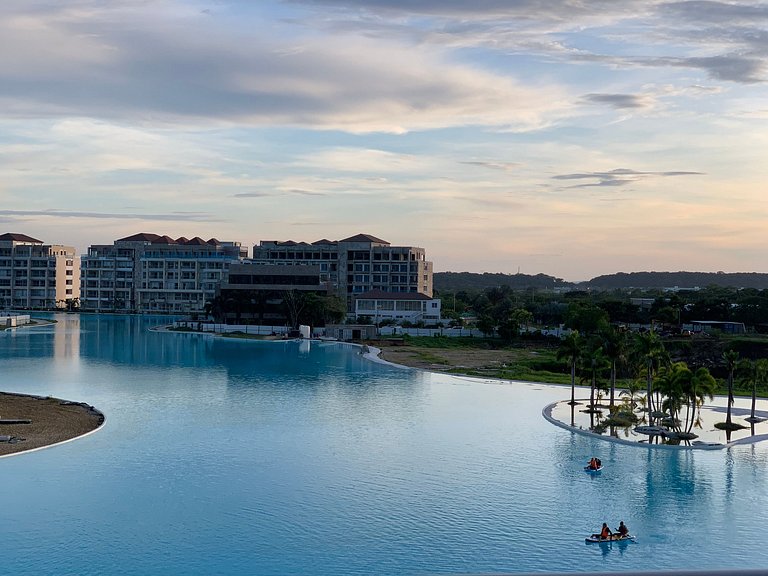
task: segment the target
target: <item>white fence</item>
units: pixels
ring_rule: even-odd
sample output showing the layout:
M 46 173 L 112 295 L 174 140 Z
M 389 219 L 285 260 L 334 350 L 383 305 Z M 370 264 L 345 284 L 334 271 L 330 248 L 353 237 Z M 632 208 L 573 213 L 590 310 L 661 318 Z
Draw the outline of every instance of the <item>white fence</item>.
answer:
M 254 335 L 286 335 L 290 329 L 285 326 L 239 325 L 200 322 L 187 320 L 174 321 L 173 328 L 187 329 L 196 331 L 216 333 L 229 333 L 238 332 Z M 485 337 L 481 330 L 464 328 L 405 328 L 398 326 L 386 326 L 378 329 L 378 334 L 382 336 L 401 336 L 405 335 L 427 337 L 443 336 L 448 337 Z M 549 335 L 561 337 L 566 335 L 570 331 L 559 327 L 549 329 L 540 329 L 529 328 L 529 332 L 540 332 L 544 335 Z M 325 328 L 318 327 L 311 329 L 311 337 L 322 337 L 327 336 Z
M 31 319 L 30 315 L 23 315 L 9 314 L 5 313 L 0 315 L 0 328 L 6 328 L 27 325 L 31 323 Z

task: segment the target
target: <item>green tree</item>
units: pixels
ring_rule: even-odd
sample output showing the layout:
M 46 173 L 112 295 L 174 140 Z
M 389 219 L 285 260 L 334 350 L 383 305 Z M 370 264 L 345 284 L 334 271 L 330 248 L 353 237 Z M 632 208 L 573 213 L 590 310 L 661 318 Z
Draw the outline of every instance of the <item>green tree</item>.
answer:
M 763 358 L 756 360 L 746 360 L 746 366 L 744 366 L 748 374 L 749 381 L 751 382 L 752 388 L 751 410 L 749 419 L 751 422 L 758 421 L 755 415 L 756 405 L 757 389 L 764 386 L 768 381 L 768 359 Z
M 734 378 L 740 355 L 736 350 L 730 349 L 721 354 L 728 372 L 727 382 L 728 392 L 728 396 L 726 416 L 726 429 L 732 429 L 732 406 L 734 402 L 733 388 L 734 384 Z
M 586 346 L 582 348 L 582 357 L 581 361 L 586 370 L 586 374 L 589 376 L 590 386 L 590 410 L 595 411 L 595 392 L 598 386 L 598 377 L 601 373 L 609 364 L 602 347 L 599 338 L 590 338 L 587 342 Z
M 690 386 L 690 380 L 692 377 L 692 373 L 684 362 L 677 362 L 662 368 L 659 372 L 655 382 L 655 389 L 661 396 L 660 409 L 670 417 L 670 427 L 676 431 L 680 431 L 680 425 L 679 414 L 680 410 L 687 401 L 688 397 L 687 390 Z
M 700 412 L 703 404 L 706 399 L 712 400 L 718 388 L 718 383 L 706 367 L 699 367 L 693 374 L 691 381 L 691 390 L 689 398 L 692 406 L 692 416 L 685 429 L 686 433 L 691 433 L 693 427 L 699 420 L 697 416 Z
M 527 333 L 530 324 L 534 321 L 534 317 L 532 313 L 528 310 L 524 308 L 517 308 L 512 311 L 511 316 L 514 319 L 518 326 L 518 330 L 521 326 Z
M 613 326 L 609 326 L 600 333 L 600 336 L 602 341 L 601 345 L 605 356 L 610 363 L 611 370 L 610 377 L 610 398 L 609 402 L 610 410 L 613 411 L 614 406 L 615 388 L 617 373 L 617 365 L 625 360 L 626 350 L 626 333 Z
M 490 315 L 484 314 L 478 317 L 477 323 L 477 327 L 485 336 L 489 337 L 494 335 L 495 330 L 495 326 L 493 320 Z
M 609 324 L 609 318 L 607 313 L 602 309 L 591 303 L 584 303 L 580 302 L 570 304 L 566 315 L 565 324 L 568 328 L 577 330 L 583 334 L 595 334 L 607 328 Z
M 575 400 L 575 385 L 576 367 L 580 357 L 583 344 L 582 339 L 578 331 L 574 330 L 569 333 L 562 341 L 557 353 L 557 359 L 561 360 L 565 359 L 570 367 L 571 377 L 571 398 L 570 405 L 578 404 Z
M 635 338 L 633 352 L 635 357 L 643 367 L 646 379 L 646 396 L 648 419 L 648 423 L 652 425 L 653 411 L 653 400 L 652 402 L 654 376 L 661 365 L 665 363 L 668 357 L 664 348 L 663 342 L 655 332 L 651 331 L 645 333 L 637 334 Z

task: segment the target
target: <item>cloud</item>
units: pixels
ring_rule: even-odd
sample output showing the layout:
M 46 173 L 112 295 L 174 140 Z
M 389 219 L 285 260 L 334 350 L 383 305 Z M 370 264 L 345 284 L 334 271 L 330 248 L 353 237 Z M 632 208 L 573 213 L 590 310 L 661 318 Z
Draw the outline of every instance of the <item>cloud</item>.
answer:
M 713 79 L 747 84 L 760 82 L 765 80 L 766 62 L 762 59 L 754 57 L 739 55 L 717 55 L 719 56 L 680 58 L 663 58 L 643 61 L 639 61 L 651 66 L 658 66 L 662 65 L 672 67 L 700 69 L 706 72 Z
M 620 94 L 593 93 L 585 95 L 582 99 L 588 103 L 599 104 L 606 104 L 617 109 L 638 109 L 647 108 L 652 105 L 652 99 L 644 95 Z
M 353 132 L 403 132 L 450 126 L 475 125 L 508 125 L 525 129 L 546 123 L 548 114 L 564 109 L 565 99 L 555 86 L 524 87 L 509 77 L 450 61 L 438 51 L 423 49 L 416 51 L 401 43 L 370 40 L 359 36 L 333 37 L 278 38 L 278 33 L 253 34 L 227 28 L 225 19 L 159 10 L 149 18 L 132 3 L 102 4 L 88 1 L 77 4 L 49 5 L 50 11 L 36 11 L 18 0 L 10 0 L 6 19 L 0 19 L 0 64 L 0 102 L 7 117 L 93 117 L 115 122 L 176 126 L 278 125 Z M 178 6 L 162 2 L 155 6 Z
M 556 180 L 596 180 L 596 182 L 577 185 L 572 188 L 597 187 L 618 187 L 633 183 L 643 179 L 655 177 L 669 177 L 684 176 L 703 175 L 699 172 L 684 171 L 646 172 L 620 168 L 606 172 L 593 172 L 564 174 L 551 177 Z
M 565 62 L 601 64 L 620 69 L 639 67 L 683 67 L 705 71 L 713 79 L 729 82 L 752 83 L 764 80 L 764 59 L 768 54 L 768 33 L 762 25 L 768 18 L 768 8 L 765 4 L 745 2 L 738 4 L 704 1 L 678 2 L 627 0 L 583 2 L 568 0 L 507 2 L 502 0 L 479 2 L 424 0 L 364 0 L 354 2 L 354 12 L 348 0 L 295 0 L 296 4 L 318 8 L 337 8 L 323 13 L 323 25 L 326 29 L 349 34 L 354 32 L 381 38 L 401 37 L 419 45 L 437 45 L 456 48 L 475 46 L 497 51 L 532 55 Z M 612 53 L 602 53 L 584 48 L 607 44 L 622 47 Z M 594 38 L 591 43 L 567 41 L 584 36 Z
M 462 161 L 461 164 L 481 167 L 496 170 L 509 171 L 517 168 L 521 166 L 519 163 L 509 162 L 502 162 L 480 161 Z
M 481 0 L 473 2 L 462 0 L 356 0 L 352 3 L 348 0 L 289 0 L 295 4 L 322 7 L 350 8 L 353 4 L 356 8 L 382 15 L 425 15 L 451 17 L 463 19 L 474 19 L 498 17 L 502 16 L 511 18 L 538 19 L 548 18 L 559 21 L 566 21 L 579 16 L 591 16 L 620 11 L 631 5 L 642 5 L 640 1 L 602 0 L 595 0 L 588 2 L 577 0 L 518 0 L 514 2 L 507 0 Z
M 60 218 L 110 219 L 117 219 L 163 221 L 176 221 L 209 222 L 219 220 L 214 216 L 208 213 L 192 212 L 175 212 L 163 214 L 139 213 L 105 213 L 82 211 L 73 211 L 53 209 L 45 210 L 0 210 L 0 216 L 11 217 L 21 217 L 38 216 Z
M 660 4 L 658 8 L 659 12 L 669 17 L 686 21 L 692 23 L 696 22 L 721 26 L 725 23 L 747 25 L 763 22 L 768 22 L 768 6 L 764 4 L 730 3 L 701 0 L 693 0 L 680 2 L 667 2 Z
M 327 196 L 326 193 L 309 190 L 297 189 L 288 189 L 286 190 L 280 190 L 277 192 L 249 192 L 232 194 L 232 197 L 239 198 L 259 198 L 280 196 L 284 194 L 306 196 Z
M 275 195 L 270 193 L 264 192 L 246 192 L 242 193 L 233 194 L 232 197 L 239 198 L 257 198 L 270 197 Z

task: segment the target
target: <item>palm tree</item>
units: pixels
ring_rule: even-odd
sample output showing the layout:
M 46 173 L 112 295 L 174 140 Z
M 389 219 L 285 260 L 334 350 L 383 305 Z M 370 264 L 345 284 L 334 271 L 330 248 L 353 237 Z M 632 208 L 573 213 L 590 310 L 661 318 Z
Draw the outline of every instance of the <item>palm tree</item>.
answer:
M 684 362 L 677 362 L 660 370 L 655 383 L 655 389 L 661 396 L 661 408 L 669 417 L 671 421 L 670 427 L 676 431 L 680 431 L 679 416 L 679 412 L 683 405 L 687 403 L 692 373 Z
M 586 347 L 582 351 L 582 362 L 585 368 L 587 368 L 590 380 L 590 410 L 594 412 L 595 406 L 595 392 L 597 385 L 597 375 L 607 366 L 607 360 L 600 341 L 598 338 L 591 338 L 588 342 Z
M 654 374 L 658 367 L 667 357 L 663 343 L 658 335 L 654 331 L 638 334 L 635 339 L 634 346 L 634 354 L 644 365 L 644 370 L 646 374 L 646 396 L 648 419 L 649 425 L 652 424 L 653 404 L 652 400 L 653 382 Z
M 691 392 L 691 398 L 693 413 L 689 423 L 685 430 L 687 433 L 691 433 L 693 426 L 699 422 L 697 414 L 700 414 L 701 407 L 706 399 L 713 400 L 718 388 L 718 383 L 706 367 L 700 367 L 695 371 L 691 380 L 692 389 Z
M 611 326 L 601 333 L 602 342 L 602 346 L 605 356 L 610 363 L 611 368 L 610 379 L 610 398 L 609 402 L 610 410 L 613 412 L 615 392 L 615 387 L 617 372 L 617 364 L 624 359 L 626 348 L 626 340 L 625 333 L 618 330 L 615 327 Z
M 557 360 L 567 359 L 571 372 L 571 396 L 570 405 L 578 404 L 575 400 L 575 384 L 576 366 L 581 354 L 583 342 L 578 331 L 573 330 L 562 340 L 561 345 L 557 352 Z
M 735 371 L 739 360 L 739 353 L 733 349 L 729 349 L 723 353 L 722 357 L 728 371 L 728 377 L 727 381 L 728 389 L 728 396 L 726 418 L 726 428 L 728 429 L 732 428 L 731 408 L 734 402 L 733 389 Z
M 768 359 L 762 358 L 754 361 L 750 360 L 746 360 L 750 380 L 752 384 L 752 394 L 751 411 L 750 416 L 747 420 L 751 422 L 759 421 L 760 419 L 755 417 L 756 400 L 757 392 L 757 388 L 765 385 L 768 381 Z
M 645 402 L 645 398 L 639 393 L 643 387 L 643 382 L 637 379 L 633 379 L 627 383 L 625 389 L 620 392 L 619 396 L 625 398 L 624 403 L 625 401 L 633 412 L 637 407 L 639 403 Z

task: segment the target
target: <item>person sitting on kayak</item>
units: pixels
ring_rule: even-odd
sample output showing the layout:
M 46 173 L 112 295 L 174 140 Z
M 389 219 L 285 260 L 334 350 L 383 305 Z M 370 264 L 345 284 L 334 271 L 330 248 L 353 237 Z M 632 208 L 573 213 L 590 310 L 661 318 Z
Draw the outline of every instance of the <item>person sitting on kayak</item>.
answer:
M 629 533 L 629 531 L 623 521 L 620 521 L 620 525 L 617 529 L 617 533 L 622 537 L 626 537 Z
M 612 538 L 613 534 L 607 524 L 608 523 L 603 523 L 601 531 L 599 534 L 592 534 L 592 538 L 597 538 L 601 540 L 607 540 Z
M 596 470 L 600 468 L 601 463 L 599 459 L 594 457 L 593 457 L 589 460 L 588 467 L 591 470 Z

